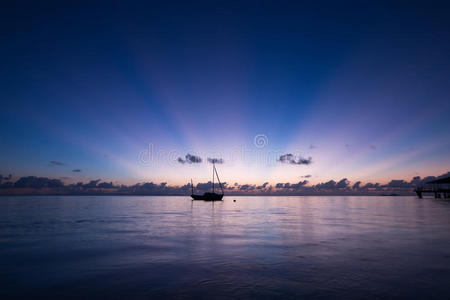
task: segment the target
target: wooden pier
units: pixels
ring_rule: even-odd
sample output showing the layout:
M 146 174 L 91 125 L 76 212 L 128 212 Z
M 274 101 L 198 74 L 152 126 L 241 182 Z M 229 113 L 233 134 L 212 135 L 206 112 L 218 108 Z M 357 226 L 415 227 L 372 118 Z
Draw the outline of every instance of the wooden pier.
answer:
M 414 190 L 419 198 L 423 198 L 423 195 L 426 194 L 434 194 L 434 198 L 450 198 L 450 189 L 438 188 L 418 188 Z
M 450 197 L 450 177 L 444 177 L 446 178 L 442 178 L 428 182 L 425 184 L 429 187 L 419 187 L 414 190 L 419 198 L 423 198 L 424 194 L 430 194 L 434 195 L 434 198 L 445 198 L 449 199 Z

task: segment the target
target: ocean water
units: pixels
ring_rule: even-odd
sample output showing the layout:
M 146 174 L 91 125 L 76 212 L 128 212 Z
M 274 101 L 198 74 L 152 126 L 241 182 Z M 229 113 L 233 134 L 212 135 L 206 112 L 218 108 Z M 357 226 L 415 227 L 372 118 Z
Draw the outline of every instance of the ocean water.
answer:
M 448 299 L 450 295 L 450 201 L 408 197 L 225 197 L 223 202 L 192 202 L 189 197 L 87 196 L 17 196 L 0 198 L 0 298 L 59 298 L 168 299 L 172 298 L 221 299 L 253 298 L 258 299 L 378 299 Z

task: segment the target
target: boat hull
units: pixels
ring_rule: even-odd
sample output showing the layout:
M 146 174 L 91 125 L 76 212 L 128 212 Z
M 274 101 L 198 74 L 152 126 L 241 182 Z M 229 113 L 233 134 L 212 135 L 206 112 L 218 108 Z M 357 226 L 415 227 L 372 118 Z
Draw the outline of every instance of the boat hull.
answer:
M 224 195 L 223 194 L 209 193 L 205 193 L 202 195 L 191 195 L 192 199 L 195 200 L 212 201 L 221 201 Z

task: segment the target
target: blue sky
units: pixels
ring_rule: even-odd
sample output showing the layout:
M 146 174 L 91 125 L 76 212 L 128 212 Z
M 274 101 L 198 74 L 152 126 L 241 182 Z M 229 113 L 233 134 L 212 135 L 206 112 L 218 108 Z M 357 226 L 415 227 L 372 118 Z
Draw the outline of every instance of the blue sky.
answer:
M 345 177 L 355 181 L 383 181 L 446 173 L 450 165 L 450 83 L 450 11 L 446 5 L 393 1 L 353 2 L 213 1 L 189 3 L 185 2 L 71 2 L 13 2 L 3 9 L 1 32 L 1 92 L 0 173 L 16 176 L 34 175 L 63 178 L 67 181 L 98 179 L 124 183 L 150 181 L 183 184 L 192 177 L 207 181 L 211 168 L 206 164 L 179 164 L 176 159 L 190 153 L 204 157 L 221 157 L 226 161 L 219 169 L 225 181 L 245 183 L 280 182 L 298 182 L 301 176 L 310 175 L 312 183 Z M 313 160 L 309 165 L 282 164 L 276 158 L 288 153 Z M 267 143 L 261 149 L 255 146 L 254 137 L 264 135 Z M 142 153 L 150 149 L 152 158 L 142 161 Z M 57 166 L 49 161 L 63 162 Z

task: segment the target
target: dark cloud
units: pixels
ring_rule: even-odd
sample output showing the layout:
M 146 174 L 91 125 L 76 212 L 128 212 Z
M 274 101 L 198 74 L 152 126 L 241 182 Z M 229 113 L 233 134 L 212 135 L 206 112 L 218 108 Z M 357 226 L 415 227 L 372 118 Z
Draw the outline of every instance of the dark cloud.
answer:
M 418 186 L 422 184 L 422 181 L 420 176 L 417 176 L 413 177 L 413 178 L 410 183 L 412 184 L 410 185 L 417 186 Z
M 333 180 L 331 180 L 327 182 L 317 184 L 313 187 L 317 190 L 337 191 L 341 191 L 344 190 L 349 189 L 349 186 L 350 182 L 345 178 L 337 182 L 336 182 Z
M 12 177 L 12 175 L 10 174 L 7 176 L 0 175 L 0 182 L 4 180 L 7 181 L 5 180 L 10 180 Z
M 98 180 L 92 180 L 88 183 L 83 185 L 83 187 L 88 189 L 91 188 L 96 188 L 98 183 L 100 182 L 100 179 L 96 179 Z
M 202 161 L 202 160 L 199 156 L 191 155 L 193 154 L 188 154 L 184 157 L 186 158 L 186 162 L 191 163 L 201 163 Z
M 7 176 L 0 175 L 0 189 L 6 189 L 13 188 L 14 186 L 13 182 L 9 181 L 12 177 L 12 175 L 10 174 Z M 6 182 L 3 182 L 4 181 Z
M 413 177 L 410 181 L 407 181 L 402 179 L 398 179 L 392 180 L 388 183 L 384 185 L 377 183 L 373 183 L 369 182 L 362 186 L 358 185 L 354 190 L 365 191 L 365 192 L 370 191 L 376 191 L 397 192 L 401 192 L 399 193 L 411 191 L 415 188 L 422 186 L 426 186 L 428 182 L 436 179 L 445 177 L 450 176 L 450 172 L 437 176 L 428 176 L 424 178 L 417 176 Z
M 295 184 L 291 184 L 290 187 L 291 189 L 298 190 L 300 189 L 309 183 L 307 180 L 303 180 L 305 181 L 299 181 L 299 182 Z
M 372 150 L 376 150 L 377 147 L 375 145 L 371 145 L 369 146 Z
M 186 154 L 184 161 L 180 156 L 177 160 L 178 162 L 183 164 L 186 163 L 192 164 L 197 163 L 201 163 L 202 161 L 201 157 L 190 154 Z
M 378 183 L 371 183 L 369 182 L 365 184 L 365 185 L 360 189 L 364 191 L 375 190 L 380 190 L 381 188 L 380 184 Z
M 301 178 L 310 178 L 313 176 L 311 175 L 303 175 L 305 176 L 301 176 Z
M 210 181 L 203 183 L 197 183 L 195 186 L 195 192 L 197 193 L 210 192 L 212 189 L 212 182 Z M 228 186 L 228 183 L 226 182 L 222 182 L 222 188 L 225 190 L 234 190 L 234 187 L 232 186 Z M 215 184 L 215 189 L 220 189 L 219 185 L 216 181 Z M 188 185 L 189 189 L 190 191 L 190 185 Z
M 58 166 L 63 166 L 64 164 L 63 162 L 57 161 L 51 160 L 53 161 L 48 162 L 51 164 L 49 165 Z
M 207 158 L 207 160 L 209 163 L 222 164 L 224 163 L 224 160 L 220 158 Z
M 115 188 L 115 187 L 112 182 L 101 182 L 103 183 L 99 183 L 98 186 L 100 188 Z
M 336 181 L 332 180 L 312 185 L 306 180 L 300 181 L 296 183 L 276 183 L 273 187 L 267 181 L 260 185 L 235 183 L 229 187 L 226 182 L 222 183 L 224 189 L 228 195 L 256 195 L 260 194 L 273 195 L 363 195 L 383 195 L 393 193 L 403 195 L 412 195 L 415 187 L 425 185 L 429 181 L 448 176 L 450 176 L 450 172 L 439 176 L 430 176 L 423 178 L 416 176 L 409 181 L 400 179 L 395 179 L 384 185 L 368 182 L 363 185 L 360 181 L 355 182 L 352 186 L 346 178 Z M 110 193 L 128 195 L 132 194 L 143 195 L 189 195 L 191 191 L 190 183 L 180 186 L 173 186 L 169 185 L 165 182 L 158 184 L 151 182 L 146 182 L 128 186 L 124 185 L 116 185 L 111 182 L 100 182 L 100 179 L 90 181 L 86 183 L 81 182 L 66 185 L 58 179 L 52 179 L 44 177 L 38 177 L 34 176 L 22 177 L 15 182 L 4 182 L 5 179 L 11 179 L 12 176 L 4 176 L 0 175 L 0 180 L 4 180 L 0 184 L 0 193 L 4 194 L 15 193 L 14 189 L 25 189 L 18 192 L 23 193 L 47 193 L 70 194 L 101 194 Z M 195 193 L 201 193 L 211 191 L 213 182 L 209 181 L 204 183 L 198 183 L 195 188 Z
M 264 189 L 268 186 L 269 182 L 265 182 L 265 183 L 262 184 L 264 185 L 257 186 L 256 189 L 260 190 Z
M 168 186 L 166 182 L 158 184 L 151 182 L 146 182 L 128 186 L 121 186 L 118 190 L 119 193 L 127 194 L 150 195 L 187 195 L 191 189 L 190 184 L 186 184 L 180 187 L 174 186 Z
M 302 181 L 298 181 L 300 182 L 292 184 L 290 183 L 277 183 L 275 186 L 275 188 L 281 190 L 281 189 L 288 190 L 293 190 L 297 191 L 301 189 L 306 186 L 309 182 L 306 180 Z
M 198 190 L 205 191 L 212 189 L 212 181 L 209 181 L 205 183 L 196 183 L 198 184 L 194 187 Z
M 408 188 L 413 186 L 409 183 L 403 180 L 391 180 L 385 187 L 402 188 Z
M 355 182 L 352 188 L 354 190 L 359 190 L 360 189 L 361 181 L 357 181 L 356 184 Z
M 245 185 L 241 185 L 239 188 L 239 190 L 244 191 L 250 191 L 255 190 L 256 186 L 255 188 L 255 185 L 243 184 Z
M 344 189 L 348 187 L 350 182 L 345 178 L 341 180 L 336 184 L 336 188 L 339 189 Z
M 294 161 L 294 155 L 289 153 L 290 154 L 285 154 L 280 156 L 279 159 L 280 162 L 288 162 L 288 163 L 292 161 L 293 159 Z
M 59 188 L 64 186 L 64 184 L 58 179 L 51 179 L 44 177 L 28 176 L 26 177 L 22 177 L 14 183 L 14 187 L 17 188 L 32 188 L 36 189 L 47 188 Z
M 434 180 L 443 178 L 448 177 L 450 176 L 450 172 L 447 172 L 447 173 L 437 176 L 430 176 L 424 177 L 422 180 L 420 176 L 416 176 L 412 179 L 410 183 L 414 186 L 422 186 L 427 185 L 427 183 Z
M 319 190 L 332 190 L 336 188 L 336 182 L 334 180 L 330 180 L 330 181 L 324 183 L 320 183 L 315 185 L 315 188 Z
M 76 172 L 77 173 L 81 172 L 81 169 L 75 169 L 73 170 L 72 171 L 72 172 Z
M 293 154 L 289 153 L 287 154 L 281 155 L 278 160 L 279 161 L 283 163 L 298 165 L 308 165 L 312 163 L 312 158 L 310 157 L 307 159 L 300 157 L 296 158 Z

